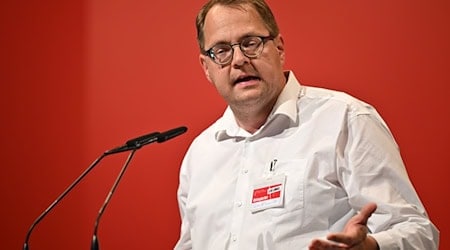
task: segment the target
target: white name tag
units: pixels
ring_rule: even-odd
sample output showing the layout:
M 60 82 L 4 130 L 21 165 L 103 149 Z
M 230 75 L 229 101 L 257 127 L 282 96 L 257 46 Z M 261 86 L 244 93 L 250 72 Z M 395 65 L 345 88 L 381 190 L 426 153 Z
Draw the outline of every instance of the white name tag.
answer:
M 284 191 L 286 176 L 284 175 L 277 175 L 261 181 L 254 185 L 251 199 L 250 204 L 251 204 L 250 208 L 251 212 L 256 212 L 264 210 L 269 208 L 282 207 L 284 200 Z

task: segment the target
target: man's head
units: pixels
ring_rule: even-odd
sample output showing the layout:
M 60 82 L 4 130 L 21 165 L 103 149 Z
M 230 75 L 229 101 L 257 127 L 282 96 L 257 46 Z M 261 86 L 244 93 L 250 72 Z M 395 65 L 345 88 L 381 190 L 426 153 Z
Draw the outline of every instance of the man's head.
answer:
M 204 5 L 198 14 L 196 19 L 197 37 L 198 44 L 201 51 L 204 52 L 204 31 L 203 31 L 205 19 L 207 14 L 212 7 L 216 5 L 221 5 L 236 8 L 241 8 L 241 6 L 246 4 L 250 5 L 257 11 L 259 15 L 263 20 L 267 29 L 272 37 L 276 37 L 279 33 L 279 29 L 277 23 L 271 10 L 264 0 L 210 0 Z
M 200 61 L 207 79 L 215 85 L 219 93 L 231 107 L 235 111 L 239 109 L 249 113 L 256 112 L 268 113 L 273 106 L 286 81 L 283 73 L 284 57 L 284 43 L 273 15 L 266 3 L 262 0 L 210 0 L 201 10 L 197 18 L 197 23 L 199 43 L 201 48 Z

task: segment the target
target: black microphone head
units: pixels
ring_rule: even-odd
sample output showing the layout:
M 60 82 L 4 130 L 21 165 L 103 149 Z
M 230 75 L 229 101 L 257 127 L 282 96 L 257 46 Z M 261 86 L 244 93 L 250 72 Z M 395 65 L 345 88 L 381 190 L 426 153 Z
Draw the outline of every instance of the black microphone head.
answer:
M 126 146 L 131 147 L 139 148 L 142 146 L 150 143 L 157 140 L 160 133 L 158 132 L 155 132 L 145 135 L 129 140 L 126 142 Z
M 187 127 L 183 126 L 181 127 L 176 128 L 160 133 L 160 134 L 157 139 L 158 143 L 164 142 L 175 137 L 184 133 L 187 131 Z

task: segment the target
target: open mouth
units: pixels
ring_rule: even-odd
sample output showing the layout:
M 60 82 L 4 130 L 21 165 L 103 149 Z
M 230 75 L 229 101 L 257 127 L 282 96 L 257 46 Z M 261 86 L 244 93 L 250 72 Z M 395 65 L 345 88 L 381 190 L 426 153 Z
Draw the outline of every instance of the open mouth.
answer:
M 254 80 L 260 80 L 260 78 L 256 76 L 242 76 L 244 77 L 240 77 L 234 82 L 235 86 L 237 84 L 243 83 Z

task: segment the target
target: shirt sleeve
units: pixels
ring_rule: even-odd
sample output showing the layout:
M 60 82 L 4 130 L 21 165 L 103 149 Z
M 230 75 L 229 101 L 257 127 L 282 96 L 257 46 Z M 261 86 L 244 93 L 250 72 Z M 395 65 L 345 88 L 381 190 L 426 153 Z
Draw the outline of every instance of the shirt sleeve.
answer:
M 376 239 L 381 249 L 438 249 L 439 233 L 437 229 L 428 218 L 426 211 L 409 179 L 397 145 L 389 130 L 376 112 L 372 114 L 360 114 L 348 119 L 347 133 L 345 135 L 342 157 L 338 164 L 342 184 L 347 192 L 351 206 L 357 211 L 368 202 L 375 202 L 378 206 L 376 211 L 369 219 L 368 226 L 372 236 Z

